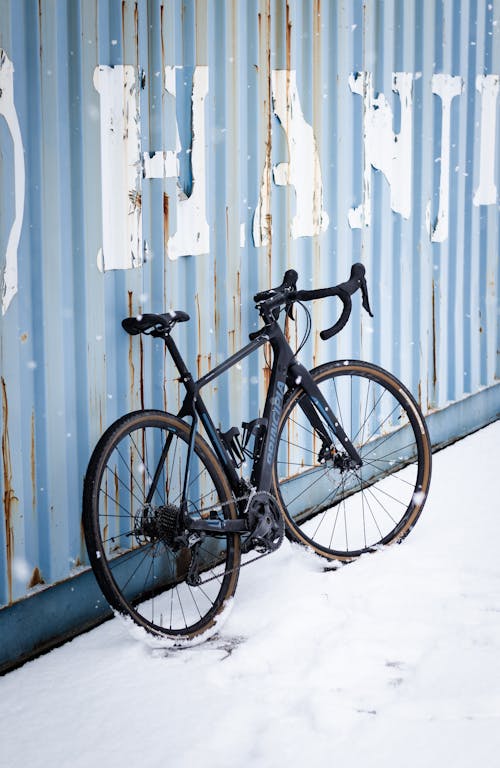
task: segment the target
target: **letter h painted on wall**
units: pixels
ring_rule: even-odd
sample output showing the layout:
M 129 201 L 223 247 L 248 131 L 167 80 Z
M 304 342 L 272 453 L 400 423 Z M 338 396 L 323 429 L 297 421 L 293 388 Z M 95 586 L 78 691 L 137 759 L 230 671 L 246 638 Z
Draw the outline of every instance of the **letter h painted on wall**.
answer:
M 179 178 L 179 154 L 181 149 L 178 129 L 175 149 L 142 154 L 141 149 L 140 93 L 139 74 L 133 66 L 99 66 L 94 72 L 94 84 L 100 96 L 103 245 L 98 257 L 98 265 L 101 270 L 127 269 L 141 266 L 143 261 L 142 224 L 142 184 L 144 179 L 157 178 Z M 165 245 L 169 258 L 175 259 L 182 255 L 199 255 L 209 252 L 209 229 L 206 215 L 205 166 L 205 127 L 204 104 L 208 91 L 208 67 L 197 67 L 194 72 L 192 94 L 192 131 L 191 164 L 193 181 L 190 197 L 186 196 L 178 182 L 177 187 L 177 229 Z M 175 67 L 165 67 L 165 89 L 175 98 Z

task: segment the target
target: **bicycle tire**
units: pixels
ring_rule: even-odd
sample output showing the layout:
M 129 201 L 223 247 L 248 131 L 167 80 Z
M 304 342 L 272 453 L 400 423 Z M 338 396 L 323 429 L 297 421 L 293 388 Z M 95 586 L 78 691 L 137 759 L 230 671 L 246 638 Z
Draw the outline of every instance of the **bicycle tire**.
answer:
M 119 613 L 130 618 L 152 636 L 180 645 L 206 638 L 215 632 L 235 591 L 239 573 L 240 541 L 235 534 L 218 537 L 205 535 L 199 549 L 201 585 L 193 586 L 186 583 L 193 550 L 174 541 L 174 532 L 178 521 L 190 427 L 178 417 L 161 411 L 146 410 L 131 413 L 119 419 L 102 436 L 91 457 L 84 482 L 82 519 L 89 559 L 100 588 L 110 605 Z M 234 519 L 237 515 L 235 502 L 227 481 L 211 450 L 201 436 L 197 434 L 186 501 L 189 513 L 204 516 L 211 514 Z M 155 490 L 149 500 L 148 491 L 154 486 Z
M 337 439 L 330 434 L 334 448 L 325 454 L 320 437 L 314 430 L 300 406 L 301 399 L 308 397 L 300 385 L 289 393 L 283 411 L 278 432 L 277 453 L 273 469 L 274 492 L 284 518 L 287 537 L 310 548 L 318 554 L 330 560 L 350 561 L 365 553 L 404 539 L 412 529 L 421 514 L 428 493 L 431 475 L 431 444 L 423 415 L 409 390 L 391 374 L 378 366 L 360 361 L 335 361 L 311 370 L 311 374 L 325 396 L 342 427 L 364 461 L 360 470 L 348 468 L 348 457 Z

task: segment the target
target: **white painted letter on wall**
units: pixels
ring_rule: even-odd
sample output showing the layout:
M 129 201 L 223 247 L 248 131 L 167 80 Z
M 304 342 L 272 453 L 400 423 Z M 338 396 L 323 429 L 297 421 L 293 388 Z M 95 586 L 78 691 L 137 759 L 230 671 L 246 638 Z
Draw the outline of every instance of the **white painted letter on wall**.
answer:
M 169 238 L 167 246 L 169 258 L 174 260 L 183 255 L 200 255 L 209 253 L 210 246 L 209 229 L 206 210 L 206 156 L 205 100 L 208 93 L 208 66 L 197 66 L 193 75 L 192 110 L 192 140 L 191 155 L 192 177 L 193 177 L 191 194 L 188 198 L 178 184 L 177 195 L 177 226 L 175 234 Z
M 5 314 L 11 301 L 18 289 L 18 273 L 17 254 L 21 231 L 24 212 L 25 194 L 25 173 L 24 152 L 18 117 L 14 103 L 14 86 L 13 81 L 14 67 L 3 49 L 0 49 L 0 116 L 4 117 L 12 139 L 14 151 L 15 216 L 8 238 L 4 271 L 2 277 L 1 291 L 2 303 L 2 314 Z
M 272 71 L 272 88 L 274 111 L 281 123 L 287 138 L 289 153 L 289 161 L 280 163 L 273 168 L 274 180 L 277 185 L 291 185 L 296 189 L 296 212 L 291 225 L 291 233 L 293 238 L 316 235 L 327 228 L 330 219 L 323 209 L 323 185 L 318 151 L 312 127 L 305 121 L 298 92 L 295 71 L 276 70 Z
M 450 151 L 451 109 L 451 102 L 454 97 L 460 95 L 463 89 L 463 81 L 461 77 L 444 74 L 435 74 L 432 78 L 432 92 L 440 97 L 442 101 L 441 155 L 440 166 L 439 205 L 436 224 L 433 228 L 430 219 L 430 203 L 428 203 L 426 215 L 428 229 L 432 242 L 443 242 L 448 238 L 449 224 L 449 195 Z
M 476 206 L 496 204 L 497 198 L 497 188 L 494 181 L 496 144 L 497 139 L 496 120 L 496 108 L 500 79 L 498 75 L 481 75 L 476 78 L 476 88 L 481 94 L 482 99 L 481 114 L 480 174 L 479 185 L 474 194 L 473 202 Z
M 101 65 L 94 70 L 94 85 L 100 96 L 101 169 L 102 179 L 102 211 L 103 245 L 98 257 L 98 266 L 101 271 L 116 269 L 128 269 L 141 266 L 143 262 L 142 233 L 142 168 L 140 148 L 140 126 L 139 87 L 136 69 L 129 65 L 112 67 Z
M 393 73 L 393 91 L 399 94 L 401 105 L 401 125 L 399 134 L 393 133 L 393 113 L 383 94 L 374 97 L 371 73 L 363 72 L 349 77 L 351 91 L 363 97 L 364 146 L 363 201 L 359 207 L 349 210 L 349 222 L 352 229 L 371 225 L 371 166 L 383 172 L 390 186 L 392 209 L 408 220 L 411 212 L 412 164 L 412 97 L 413 73 Z
M 289 185 L 294 187 L 296 196 L 295 214 L 291 224 L 291 236 L 295 239 L 300 237 L 317 235 L 328 228 L 329 218 L 323 207 L 323 184 L 318 150 L 312 127 L 304 118 L 297 87 L 296 72 L 285 70 L 272 70 L 272 93 L 274 113 L 279 120 L 285 132 L 288 144 L 289 160 L 278 164 L 273 168 L 273 175 L 276 185 Z M 269 162 L 266 158 L 259 199 L 253 222 L 253 234 L 254 242 L 257 247 L 268 244 L 270 235 L 269 230 L 270 206 Z
M 166 247 L 168 256 L 172 261 L 184 255 L 200 255 L 209 253 L 210 245 L 209 228 L 206 209 L 206 146 L 205 101 L 208 94 L 208 66 L 199 66 L 194 69 L 192 96 L 192 143 L 190 152 L 191 156 L 192 184 L 191 194 L 187 197 L 179 182 L 177 186 L 177 203 L 176 207 L 177 223 L 175 234 L 169 237 Z M 144 178 L 179 178 L 179 162 L 178 157 L 181 151 L 178 127 L 176 133 L 176 150 L 157 151 L 151 157 L 147 152 L 144 156 Z M 165 89 L 176 98 L 175 72 L 178 67 L 166 66 L 165 71 Z

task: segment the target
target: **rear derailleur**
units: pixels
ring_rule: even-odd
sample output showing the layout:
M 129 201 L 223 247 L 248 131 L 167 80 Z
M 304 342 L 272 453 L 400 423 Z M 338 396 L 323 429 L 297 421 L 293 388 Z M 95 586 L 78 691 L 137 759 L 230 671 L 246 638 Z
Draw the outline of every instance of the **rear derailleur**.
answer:
M 204 536 L 203 532 L 191 532 L 183 529 L 182 524 L 183 517 L 180 507 L 172 504 L 167 504 L 155 508 L 147 505 L 136 514 L 133 535 L 140 544 L 162 541 L 172 552 L 176 553 L 183 549 L 189 549 L 191 553 L 190 562 L 186 577 L 186 583 L 191 586 L 197 586 L 202 582 L 199 573 L 201 562 L 199 552 Z

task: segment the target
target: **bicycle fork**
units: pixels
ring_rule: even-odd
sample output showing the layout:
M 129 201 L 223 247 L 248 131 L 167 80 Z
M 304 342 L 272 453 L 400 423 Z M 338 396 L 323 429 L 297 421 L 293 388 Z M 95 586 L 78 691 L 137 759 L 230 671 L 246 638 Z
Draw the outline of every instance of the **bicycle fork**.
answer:
M 299 406 L 304 413 L 311 425 L 321 438 L 323 446 L 319 454 L 320 461 L 331 459 L 335 460 L 334 454 L 339 455 L 332 446 L 331 433 L 335 436 L 350 458 L 344 462 L 338 461 L 337 466 L 341 469 L 359 469 L 363 463 L 361 457 L 344 431 L 331 407 L 326 400 L 307 369 L 299 363 L 294 363 L 289 367 L 293 382 L 299 380 L 308 397 L 299 398 Z

